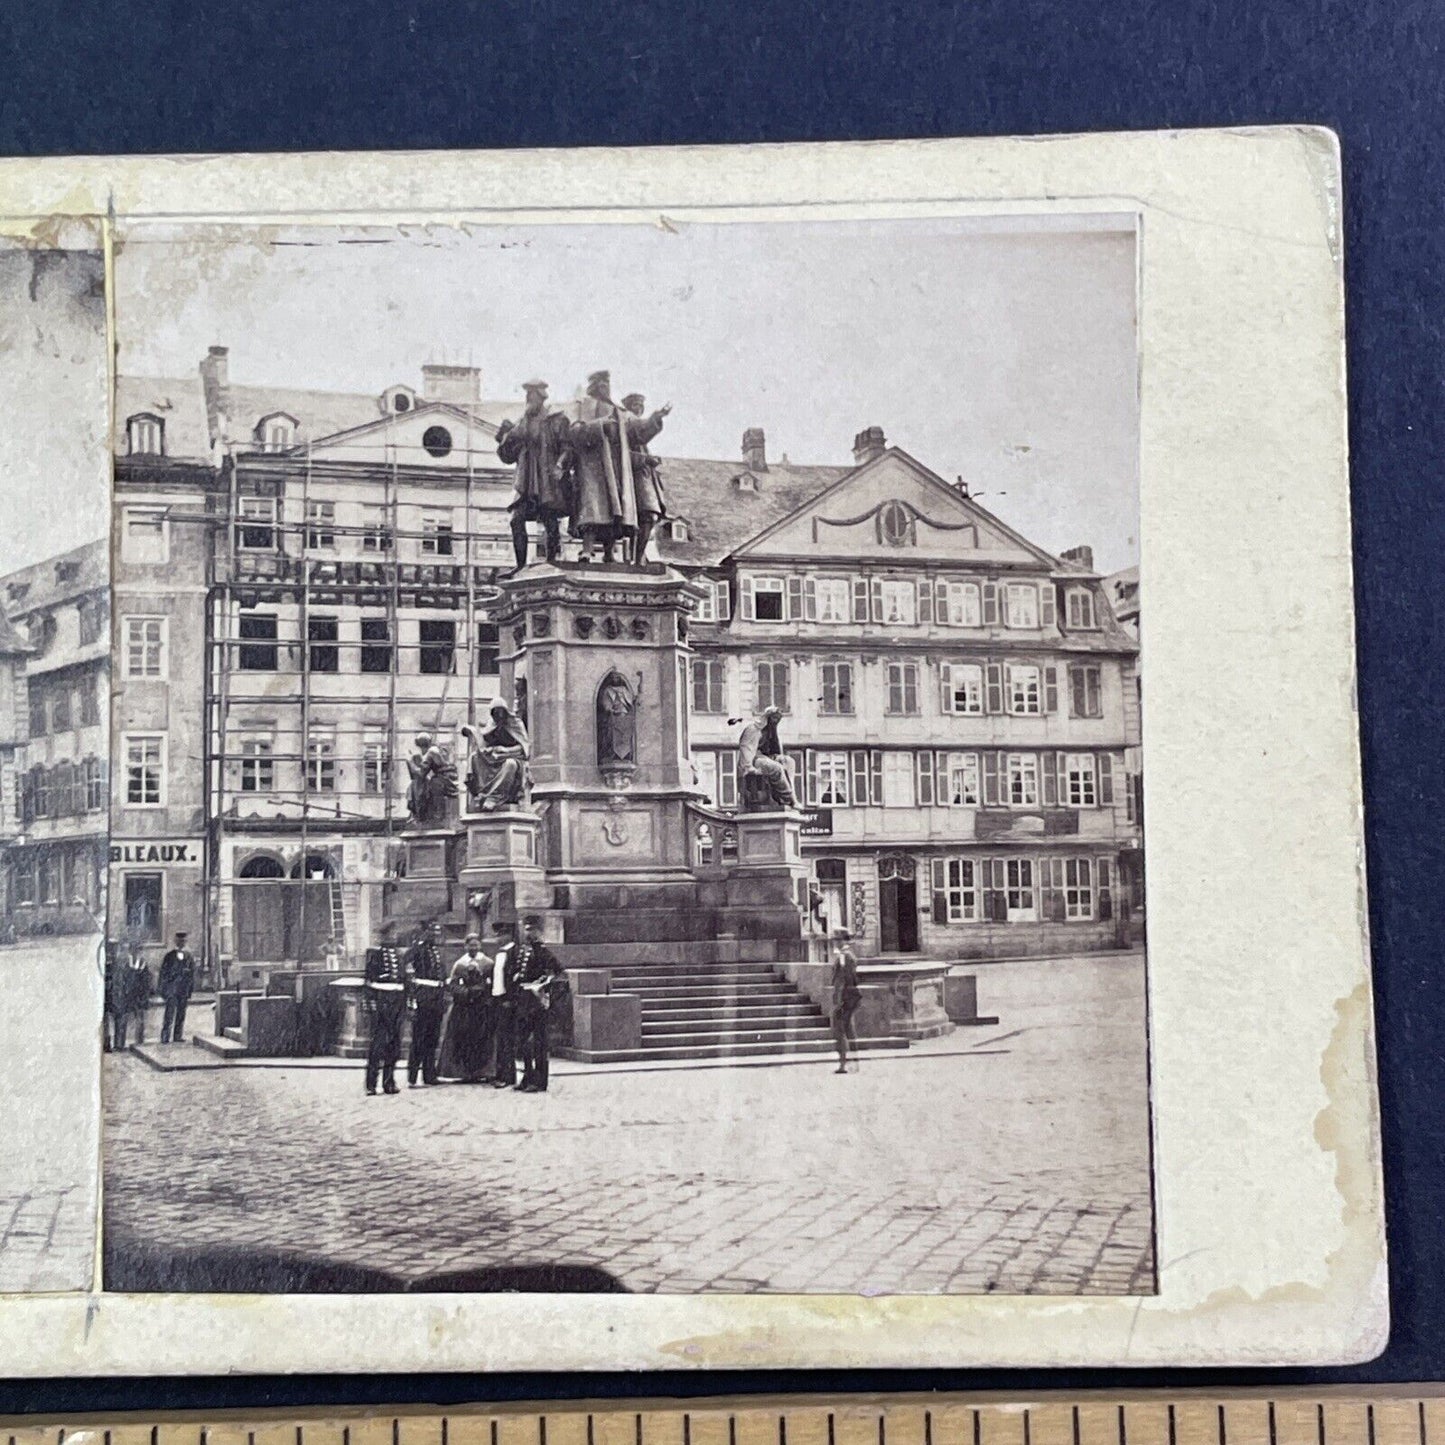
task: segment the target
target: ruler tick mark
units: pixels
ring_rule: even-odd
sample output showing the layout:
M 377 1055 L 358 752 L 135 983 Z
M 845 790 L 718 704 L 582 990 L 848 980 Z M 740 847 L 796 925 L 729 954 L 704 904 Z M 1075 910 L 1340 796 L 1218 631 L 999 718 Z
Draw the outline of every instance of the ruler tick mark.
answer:
M 1271 1400 L 1268 1405 L 1267 1411 L 1268 1425 L 1269 1445 L 1278 1445 L 1275 1402 Z
M 1224 1405 L 1220 1403 L 1217 1408 L 1217 1425 L 1219 1445 L 1227 1445 L 1227 1437 L 1225 1411 Z
M 1127 1445 L 1127 1431 L 1124 1407 L 1122 1403 L 1118 1406 L 1117 1414 L 1118 1445 Z
M 1167 1409 L 1168 1437 L 1169 1445 L 1177 1445 L 1176 1421 L 1175 1406 L 1171 1403 Z
M 932 1420 L 931 1411 L 925 1411 L 924 1424 L 924 1445 L 933 1445 L 932 1424 Z M 1423 1434 L 1422 1430 L 1422 1438 L 1421 1445 L 1424 1445 Z
M 1080 1419 L 1079 1409 L 1077 1405 L 1072 1407 L 1072 1437 L 1073 1445 L 1080 1445 L 1081 1438 Z

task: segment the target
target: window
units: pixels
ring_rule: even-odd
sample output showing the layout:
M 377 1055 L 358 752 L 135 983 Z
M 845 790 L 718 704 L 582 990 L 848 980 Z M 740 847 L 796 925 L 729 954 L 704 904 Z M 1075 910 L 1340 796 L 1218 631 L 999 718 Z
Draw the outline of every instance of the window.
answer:
M 1035 754 L 1008 754 L 1006 762 L 1007 804 L 1014 807 L 1038 807 L 1038 760 Z
M 494 620 L 489 620 L 484 617 L 478 624 L 477 672 L 479 676 L 500 676 L 500 625 Z
M 168 525 L 164 508 L 127 507 L 124 512 L 122 543 L 122 561 L 136 564 L 162 564 L 168 561 Z
M 1040 670 L 1037 666 L 1013 664 L 1008 667 L 1008 711 L 1015 715 L 1035 715 L 1041 713 Z
M 310 550 L 335 549 L 335 501 L 311 499 L 306 503 L 306 547 Z
M 887 676 L 888 694 L 886 710 L 889 715 L 917 715 L 919 711 L 919 673 L 918 664 L 914 662 L 896 662 L 887 664 Z
M 296 424 L 295 419 L 285 414 L 276 414 L 261 418 L 254 433 L 262 451 L 278 451 L 287 449 L 294 444 Z
M 815 584 L 816 606 L 816 620 L 823 622 L 848 622 L 852 620 L 850 583 L 844 578 L 817 578 Z
M 728 583 L 701 576 L 692 579 L 704 590 L 704 596 L 699 602 L 694 617 L 694 621 L 708 623 L 719 623 L 727 620 L 729 588 Z
M 693 658 L 692 663 L 692 703 L 694 712 L 699 713 L 717 714 L 725 711 L 723 659 L 719 658 Z
M 12 868 L 11 876 L 14 890 L 14 903 L 19 904 L 33 904 L 35 900 L 35 875 L 30 860 L 26 859 L 23 854 L 18 854 Z
M 379 730 L 367 729 L 363 735 L 362 772 L 362 787 L 364 793 L 372 795 L 386 795 L 390 790 L 390 757 L 385 734 Z
M 244 738 L 240 745 L 240 790 L 244 793 L 269 794 L 275 791 L 275 780 L 273 744 L 269 738 Z
M 107 770 L 105 762 L 98 758 L 92 757 L 85 760 L 84 769 L 85 809 L 90 812 L 103 810 L 107 804 Z
M 393 536 L 389 515 L 389 508 L 382 505 L 368 505 L 363 508 L 362 519 L 362 551 L 368 553 L 388 553 L 392 550 Z
M 453 440 L 450 432 L 445 426 L 435 425 L 427 428 L 422 435 L 422 446 L 431 457 L 439 459 L 446 457 L 453 449 Z
M 1071 711 L 1073 716 L 1095 718 L 1102 716 L 1101 681 L 1101 668 L 1097 665 L 1080 665 L 1069 668 Z
M 669 524 L 669 536 L 671 540 L 678 542 L 687 542 L 689 534 L 687 524 L 681 520 L 672 520 Z
M 946 922 L 977 921 L 981 916 L 977 865 L 974 859 L 954 858 L 942 860 Z
M 1006 625 L 1011 628 L 1034 629 L 1039 628 L 1039 588 L 1033 583 L 1021 584 L 1008 584 L 1006 591 Z
M 790 712 L 790 664 L 786 661 L 763 661 L 756 664 L 756 708 L 760 712 L 770 707 L 776 707 L 785 713 Z
M 910 752 L 895 751 L 884 753 L 882 759 L 882 804 L 886 807 L 904 807 L 911 808 L 916 806 L 914 755 Z
M 32 738 L 44 736 L 48 730 L 48 715 L 46 691 L 38 679 L 30 683 L 28 712 L 29 733 Z
M 450 510 L 427 510 L 422 512 L 422 526 L 421 551 L 423 555 L 440 556 L 453 556 L 453 516 Z
M 974 753 L 953 752 L 946 755 L 947 776 L 941 783 L 945 790 L 944 797 L 946 804 L 953 806 L 980 806 L 980 785 L 978 756 Z
M 309 793 L 334 793 L 337 787 L 335 748 L 334 739 L 328 735 L 320 735 L 307 738 L 306 751 L 306 788 Z
M 126 779 L 126 806 L 141 807 L 155 807 L 163 804 L 163 785 L 165 740 L 163 735 L 127 735 L 125 739 Z
M 455 622 L 449 620 L 420 620 L 419 625 L 420 659 L 420 672 L 425 675 L 450 675 L 454 669 L 455 639 Z
M 1093 629 L 1097 627 L 1095 600 L 1091 590 L 1084 588 L 1070 588 L 1067 593 L 1067 624 L 1070 629 Z
M 1008 921 L 1037 921 L 1037 905 L 1034 863 L 1029 859 L 1007 859 L 1006 864 L 1006 904 Z
M 736 757 L 735 751 L 730 750 L 714 754 L 716 762 L 716 780 L 717 792 L 715 797 L 716 805 L 720 808 L 736 808 L 738 799 L 737 790 Z
M 944 583 L 944 603 L 940 607 L 939 620 L 956 627 L 977 627 L 981 625 L 980 587 L 976 582 L 955 582 Z
M 1064 801 L 1069 807 L 1094 807 L 1097 802 L 1096 774 L 1093 754 L 1071 754 L 1065 756 L 1065 771 L 1066 785 Z
M 308 616 L 307 623 L 307 636 L 310 671 L 317 673 L 335 673 L 339 671 L 338 620 L 335 616 Z
M 819 712 L 824 715 L 852 715 L 854 711 L 853 690 L 853 668 L 850 662 L 823 662 L 821 666 L 822 691 L 819 701 Z
M 814 866 L 815 874 L 823 900 L 823 911 L 829 932 L 840 927 L 846 927 L 848 922 L 847 899 L 847 867 L 845 859 L 818 858 Z
M 755 619 L 762 621 L 782 621 L 785 616 L 785 583 L 782 577 L 759 577 L 752 580 L 752 594 Z
M 912 518 L 903 504 L 895 499 L 885 503 L 879 514 L 879 523 L 881 538 L 887 545 L 900 546 L 910 543 L 912 531 Z
M 57 734 L 70 729 L 72 721 L 72 691 L 68 681 L 62 681 L 53 691 L 51 709 L 51 731 Z
M 276 527 L 278 516 L 278 505 L 276 497 L 244 496 L 239 499 L 239 517 L 240 523 L 237 540 L 240 548 L 250 550 L 274 550 L 277 544 Z
M 981 715 L 984 711 L 984 671 L 981 664 L 944 664 L 942 671 L 942 709 L 944 713 L 964 715 Z
M 132 455 L 164 455 L 164 421 L 159 417 L 149 414 L 139 414 L 129 418 L 127 422 L 128 453 Z
M 82 599 L 77 605 L 79 645 L 83 647 L 94 643 L 100 640 L 105 619 L 103 606 L 92 599 Z
M 80 687 L 81 726 L 96 725 L 100 722 L 99 709 L 98 690 L 96 677 L 93 673 L 83 678 Z
M 893 579 L 883 579 L 880 586 L 881 611 L 879 620 L 888 625 L 899 625 L 912 626 L 917 620 L 917 589 L 912 581 Z
M 239 619 L 239 669 L 249 671 L 275 671 L 277 667 L 277 618 L 275 614 L 241 612 Z
M 1069 858 L 1064 860 L 1064 897 L 1066 918 L 1073 920 L 1087 920 L 1093 917 L 1093 898 L 1091 861 L 1086 858 Z
M 816 778 L 813 801 L 819 806 L 847 806 L 849 801 L 849 761 L 847 751 L 820 752 L 814 755 Z
M 164 618 L 127 616 L 123 622 L 125 644 L 124 659 L 124 673 L 127 678 L 165 679 L 166 675 L 166 623 Z
M 159 943 L 162 938 L 162 919 L 163 875 L 159 873 L 129 873 L 124 878 L 124 904 L 126 933 L 137 942 Z
M 362 673 L 388 674 L 392 667 L 392 651 L 389 620 L 385 617 L 362 617 L 361 625 L 360 669 Z

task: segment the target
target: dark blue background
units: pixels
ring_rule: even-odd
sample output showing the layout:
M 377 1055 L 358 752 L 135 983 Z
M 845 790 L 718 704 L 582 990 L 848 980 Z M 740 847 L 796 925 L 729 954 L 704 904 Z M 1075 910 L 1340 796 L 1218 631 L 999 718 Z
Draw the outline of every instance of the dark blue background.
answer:
M 1445 914 L 1441 869 L 1442 580 L 1442 246 L 1445 5 L 1427 0 L 1212 0 L 963 0 L 951 5 L 912 0 L 581 5 L 549 0 L 518 6 L 432 0 L 234 0 L 224 5 L 13 0 L 0 12 L 0 154 L 549 146 L 854 139 L 1313 122 L 1339 131 L 1345 168 L 1350 393 L 1361 691 L 1394 1316 L 1393 1341 L 1381 1361 L 1346 1371 L 664 1375 L 66 1382 L 0 1384 L 0 1412 L 167 1408 L 802 1390 L 1209 1384 L 1428 1379 L 1445 1375 L 1445 1226 L 1439 1062 L 1445 1043 L 1445 1007 L 1438 981 Z

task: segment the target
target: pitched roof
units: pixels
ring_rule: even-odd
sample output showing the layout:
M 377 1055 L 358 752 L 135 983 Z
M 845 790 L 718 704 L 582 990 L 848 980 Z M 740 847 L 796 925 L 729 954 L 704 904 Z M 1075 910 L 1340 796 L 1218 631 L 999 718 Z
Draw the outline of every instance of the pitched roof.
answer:
M 101 538 L 0 577 L 0 611 L 12 617 L 19 616 L 110 587 L 109 539 Z M 70 576 L 61 578 L 62 564 L 75 564 Z

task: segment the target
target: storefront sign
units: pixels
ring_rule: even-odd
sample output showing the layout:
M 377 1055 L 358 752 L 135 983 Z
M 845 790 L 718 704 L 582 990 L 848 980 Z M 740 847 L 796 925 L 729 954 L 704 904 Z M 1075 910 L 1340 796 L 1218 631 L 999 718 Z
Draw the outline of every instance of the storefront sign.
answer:
M 800 829 L 802 837 L 831 837 L 833 833 L 833 812 L 831 808 L 815 808 L 804 810 L 804 821 Z
M 161 864 L 201 866 L 200 843 L 163 840 L 110 844 L 110 862 L 111 866 L 120 865 Z

